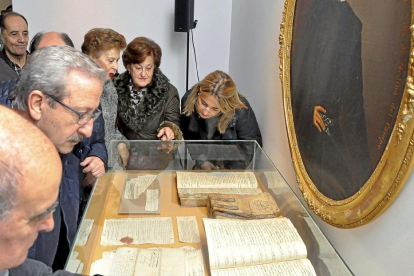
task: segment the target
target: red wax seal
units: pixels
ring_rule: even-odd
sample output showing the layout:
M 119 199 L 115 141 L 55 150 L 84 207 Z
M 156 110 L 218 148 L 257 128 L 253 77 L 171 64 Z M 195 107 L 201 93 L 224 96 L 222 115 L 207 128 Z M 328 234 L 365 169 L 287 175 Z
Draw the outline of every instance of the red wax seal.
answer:
M 127 244 L 132 244 L 133 242 L 133 238 L 126 236 L 128 237 L 124 237 L 120 239 L 121 242 Z

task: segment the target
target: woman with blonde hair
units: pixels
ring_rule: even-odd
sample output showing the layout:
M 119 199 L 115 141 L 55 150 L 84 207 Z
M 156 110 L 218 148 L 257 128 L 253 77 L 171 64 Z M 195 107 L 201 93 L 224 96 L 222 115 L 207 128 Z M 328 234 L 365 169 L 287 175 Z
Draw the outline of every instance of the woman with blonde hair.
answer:
M 247 99 L 238 92 L 235 83 L 229 75 L 221 71 L 214 71 L 208 75 L 185 94 L 181 101 L 182 112 L 181 119 L 181 127 L 183 131 L 183 137 L 187 140 L 255 140 L 262 146 L 262 139 L 260 130 L 254 113 Z M 217 169 L 218 167 L 209 161 L 198 158 L 198 165 L 204 169 Z

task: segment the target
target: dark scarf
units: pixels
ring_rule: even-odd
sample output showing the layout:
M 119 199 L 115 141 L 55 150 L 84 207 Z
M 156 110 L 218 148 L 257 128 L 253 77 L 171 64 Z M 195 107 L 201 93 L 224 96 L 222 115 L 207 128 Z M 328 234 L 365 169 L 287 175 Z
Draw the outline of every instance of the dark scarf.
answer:
M 116 78 L 113 81 L 118 94 L 118 115 L 120 120 L 128 127 L 135 132 L 139 132 L 142 127 L 146 125 L 149 118 L 153 115 L 161 111 L 167 100 L 169 95 L 170 87 L 169 79 L 163 74 L 158 67 L 154 72 L 152 80 L 150 84 L 140 91 L 143 97 L 139 97 L 139 102 L 133 94 L 131 82 L 132 82 L 130 73 L 127 71 L 121 74 Z

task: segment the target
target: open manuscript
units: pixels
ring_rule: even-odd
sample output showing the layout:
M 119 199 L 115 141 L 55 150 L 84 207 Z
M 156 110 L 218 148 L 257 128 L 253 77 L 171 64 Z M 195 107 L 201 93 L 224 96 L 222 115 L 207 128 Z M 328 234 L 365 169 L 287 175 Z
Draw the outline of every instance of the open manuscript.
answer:
M 237 276 L 244 275 L 267 276 L 281 275 L 286 276 L 316 276 L 316 272 L 307 257 L 307 253 L 306 246 L 293 225 L 289 219 L 285 218 L 278 218 L 255 220 L 238 220 L 228 219 L 220 220 L 203 218 L 207 241 L 209 256 L 210 268 L 212 276 Z
M 207 206 L 207 200 L 209 195 L 216 194 L 259 194 L 263 192 L 258 187 L 258 183 L 254 173 L 250 172 L 197 172 L 177 171 L 177 187 L 181 205 L 189 207 L 194 206 Z

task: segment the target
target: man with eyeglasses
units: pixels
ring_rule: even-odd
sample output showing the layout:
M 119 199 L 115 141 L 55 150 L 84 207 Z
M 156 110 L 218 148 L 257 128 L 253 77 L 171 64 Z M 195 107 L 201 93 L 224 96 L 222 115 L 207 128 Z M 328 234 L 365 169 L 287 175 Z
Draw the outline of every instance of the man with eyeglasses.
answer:
M 81 184 L 79 187 L 79 199 L 80 205 L 79 216 L 80 218 L 88 200 L 90 191 L 92 188 L 96 178 L 97 178 L 104 174 L 107 169 L 107 165 L 108 159 L 107 150 L 105 146 L 105 133 L 103 116 L 99 116 L 93 123 L 93 132 L 90 138 L 86 138 L 74 148 L 73 153 L 78 159 L 75 163 L 79 170 L 78 172 L 70 171 L 65 171 L 64 177 L 68 176 L 73 179 L 73 175 L 79 175 L 79 181 Z M 33 38 L 30 43 L 30 51 L 33 53 L 42 48 L 52 45 L 66 45 L 74 47 L 73 43 L 69 36 L 65 33 L 51 32 L 38 32 Z M 0 83 L 0 91 L 1 87 L 2 83 Z
M 66 276 L 75 274 L 63 271 L 58 271 L 52 274 L 51 268 L 38 261 L 27 259 L 28 250 L 32 245 L 39 232 L 51 231 L 54 227 L 53 214 L 58 205 L 59 186 L 62 173 L 60 158 L 55 147 L 47 137 L 35 126 L 8 108 L 0 106 L 0 141 L 0 190 L 0 275 L 17 276 L 44 276 L 53 275 Z M 21 135 L 23 128 L 26 135 Z
M 18 83 L 9 94 L 14 110 L 39 128 L 52 142 L 60 153 L 64 171 L 73 169 L 77 172 L 77 168 L 73 168 L 69 166 L 77 166 L 79 161 L 73 154 L 69 154 L 77 143 L 85 137 L 90 137 L 93 129 L 93 122 L 100 114 L 98 107 L 106 75 L 105 71 L 101 69 L 89 58 L 72 47 L 66 46 L 49 46 L 36 51 L 26 63 Z M 79 201 L 76 196 L 79 190 L 78 181 L 64 176 L 61 182 L 59 198 L 60 204 L 53 216 L 55 221 L 55 228 L 49 233 L 40 233 L 29 253 L 29 257 L 40 261 L 51 267 L 56 262 L 64 262 L 69 251 L 70 243 L 76 234 L 79 205 Z M 63 254 L 56 254 L 63 251 Z

